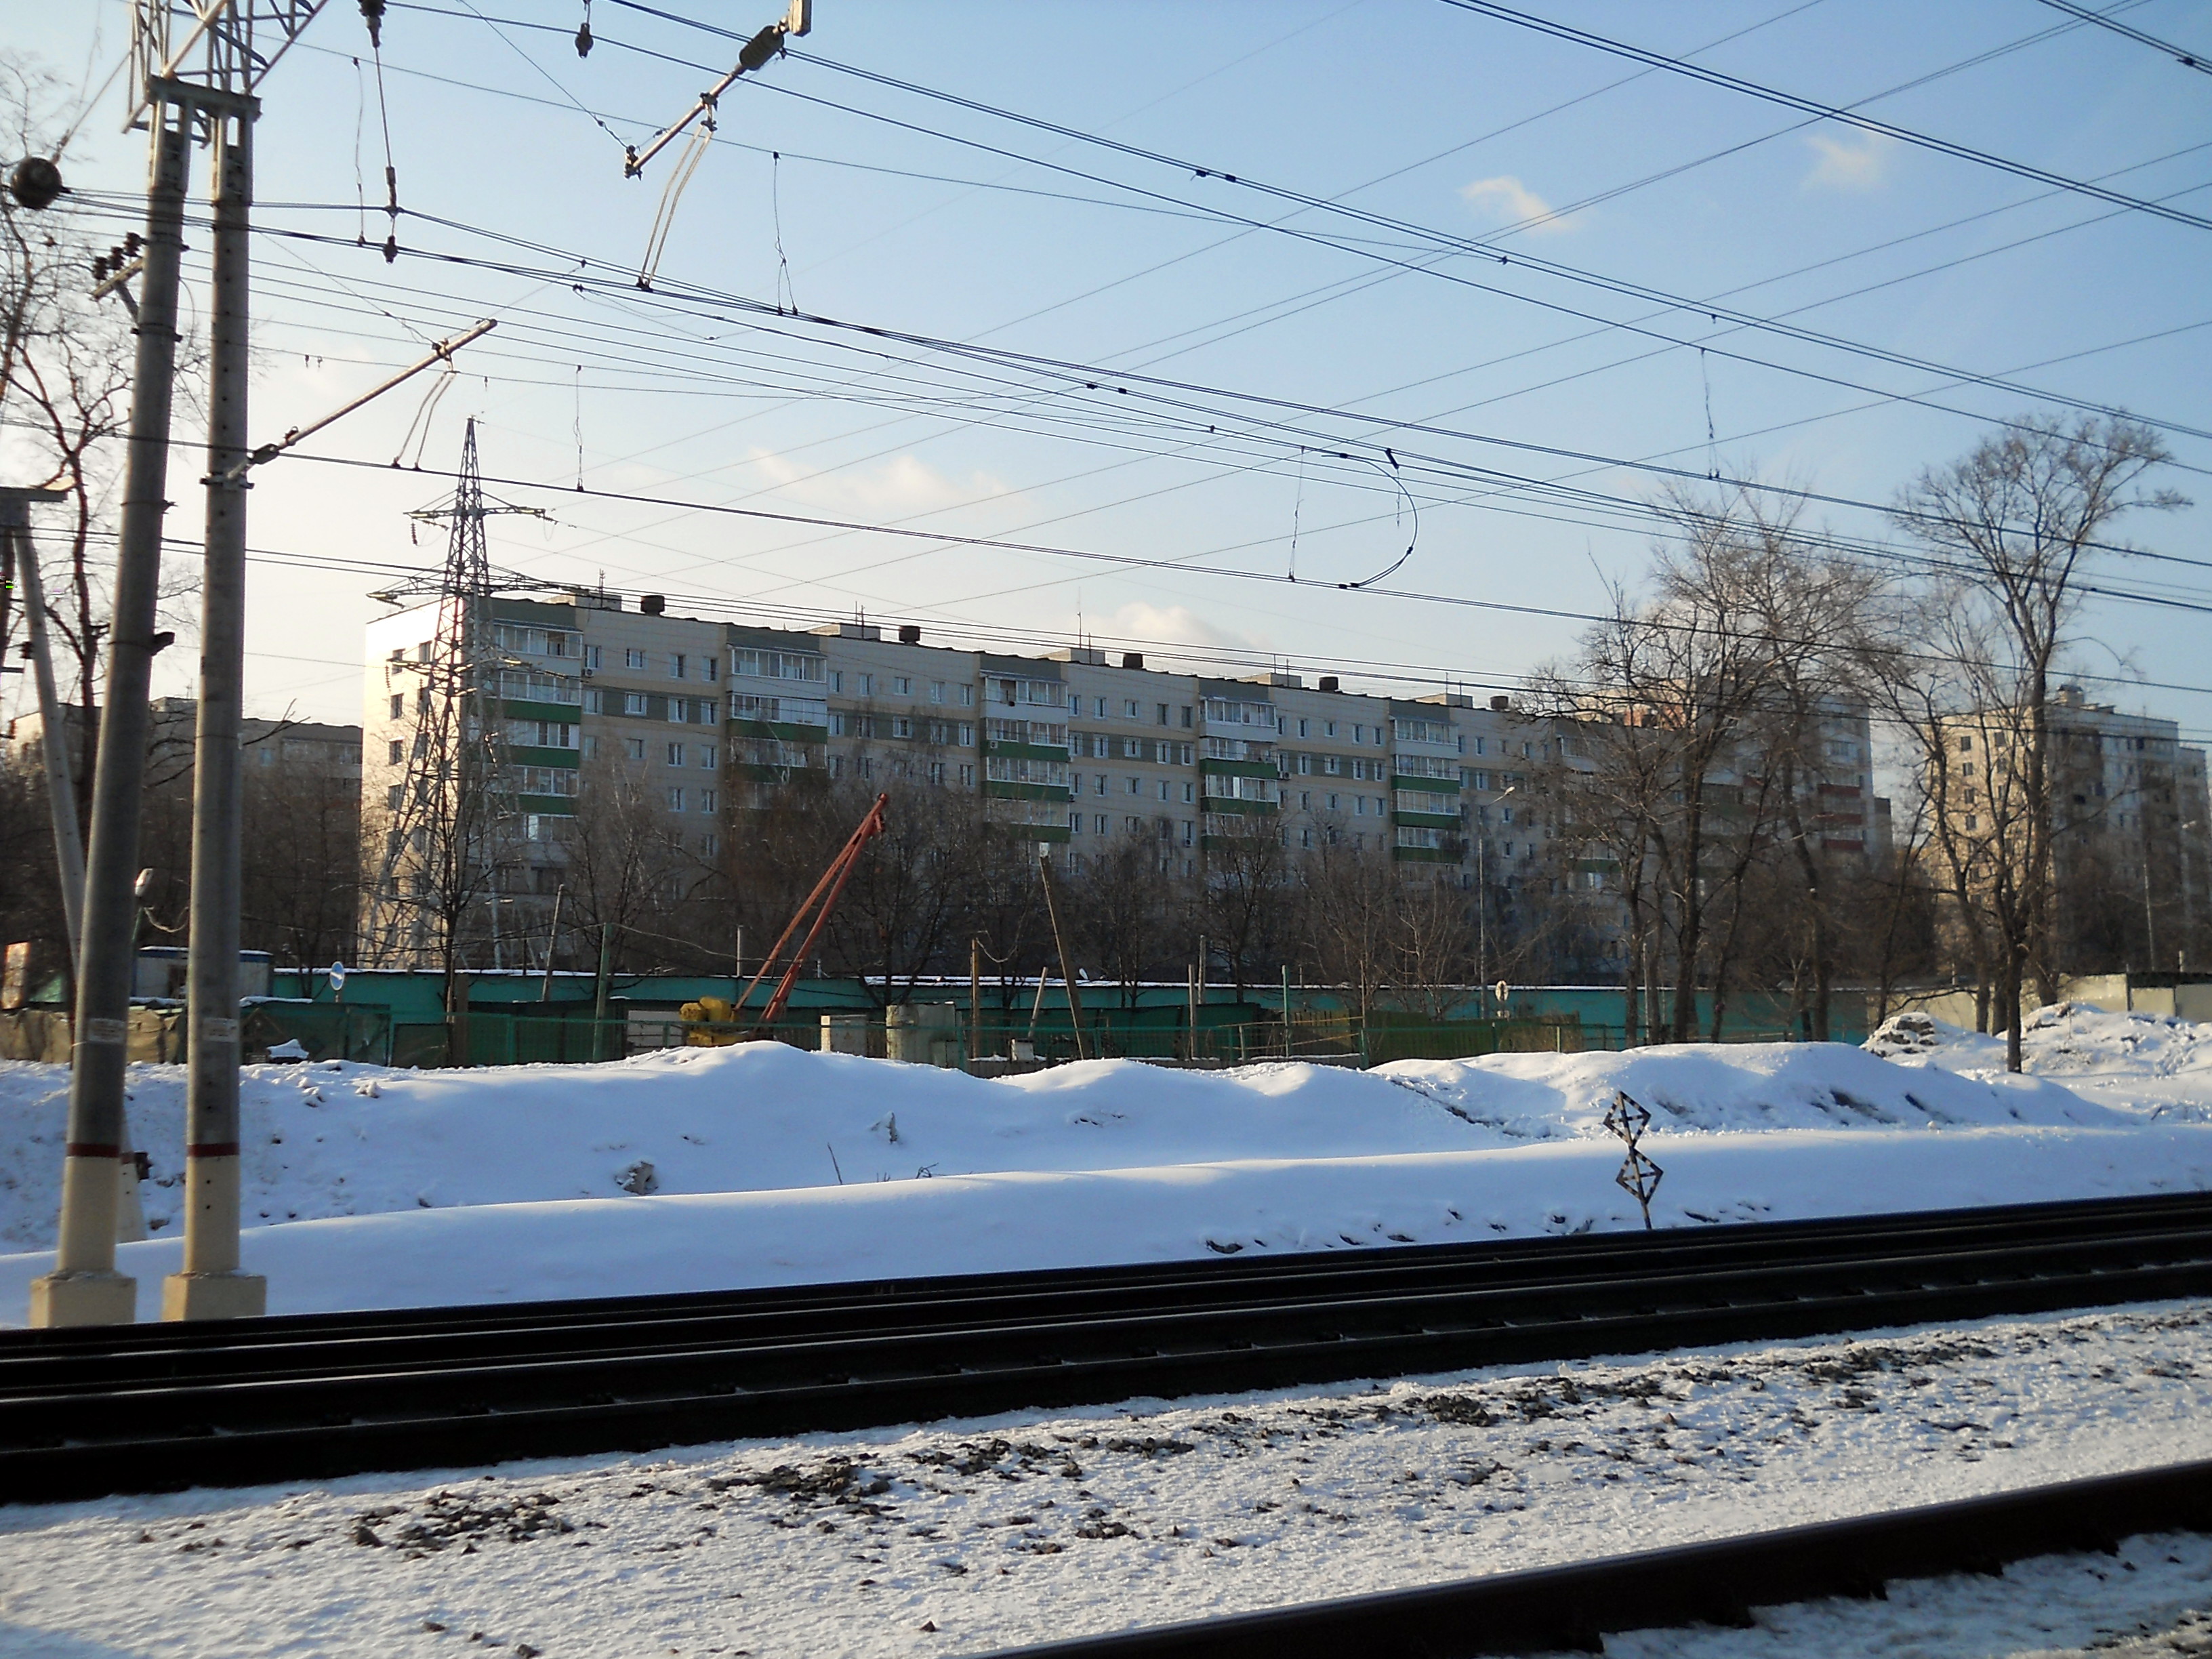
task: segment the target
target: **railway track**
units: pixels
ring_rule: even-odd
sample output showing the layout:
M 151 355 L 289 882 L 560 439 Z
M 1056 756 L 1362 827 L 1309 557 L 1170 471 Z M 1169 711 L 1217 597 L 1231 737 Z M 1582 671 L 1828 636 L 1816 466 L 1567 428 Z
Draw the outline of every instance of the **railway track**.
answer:
M 0 1334 L 0 1494 L 22 1503 L 622 1450 L 995 1412 L 1284 1386 L 1744 1340 L 1767 1340 L 2212 1292 L 2212 1194 L 1671 1231 L 718 1293 Z
M 996 1651 L 994 1659 L 1337 1659 L 1348 1653 L 1422 1656 L 1422 1659 L 1567 1651 L 1603 1652 L 1606 1634 L 1689 1624 L 1747 1626 L 1753 1608 L 1833 1596 L 1881 1596 L 1890 1582 L 1969 1572 L 1993 1574 L 2014 1561 L 2072 1550 L 2115 1553 L 2123 1540 L 2148 1533 L 2212 1529 L 2212 1463 L 2196 1462 L 1521 1572 Z

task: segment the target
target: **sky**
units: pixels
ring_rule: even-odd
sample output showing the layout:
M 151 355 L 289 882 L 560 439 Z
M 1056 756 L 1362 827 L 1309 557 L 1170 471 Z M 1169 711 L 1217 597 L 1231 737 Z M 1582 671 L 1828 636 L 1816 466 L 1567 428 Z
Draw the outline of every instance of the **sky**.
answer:
M 626 179 L 623 152 L 680 117 L 774 13 L 773 0 L 590 0 L 591 54 L 572 44 L 587 0 L 391 0 L 379 64 L 355 5 L 333 0 L 260 88 L 252 428 L 258 438 L 320 416 L 480 317 L 499 321 L 438 394 L 425 375 L 258 471 L 250 507 L 249 713 L 358 720 L 362 627 L 399 571 L 435 568 L 445 532 L 407 515 L 444 497 L 471 416 L 493 496 L 532 512 L 489 521 L 492 562 L 520 577 L 669 595 L 671 611 L 742 621 L 918 623 L 932 641 L 1044 651 L 1086 637 L 1185 672 L 1340 673 L 1358 690 L 1510 691 L 1647 568 L 1658 493 L 1714 474 L 1812 493 L 1804 522 L 1856 539 L 1901 541 L 1881 510 L 1921 470 L 1960 459 L 2005 421 L 2091 403 L 2155 422 L 2176 460 L 2160 481 L 2207 504 L 2121 526 L 2146 550 L 2212 562 L 2212 231 L 1795 110 L 1437 0 L 1089 4 L 817 1 L 811 34 L 728 91 L 685 188 L 682 139 Z M 2027 167 L 2212 217 L 2212 76 L 2035 0 L 1788 0 L 1668 5 L 1525 0 L 1546 18 Z M 2093 696 L 2212 735 L 2211 566 L 2108 559 L 2074 658 Z M 8 40 L 89 94 L 124 55 L 128 11 L 118 0 L 0 1 Z M 143 136 L 124 133 L 118 79 L 69 149 L 70 211 L 119 240 L 144 182 Z M 2212 52 L 2212 4 L 2145 0 L 2112 8 L 2136 30 Z M 173 465 L 171 536 L 198 538 L 199 471 L 182 446 Z M 188 237 L 187 311 L 204 308 L 204 234 Z M 386 154 L 398 183 L 397 261 L 383 258 Z M 192 654 L 165 654 L 156 690 L 189 693 Z M 666 207 L 652 292 L 635 285 Z

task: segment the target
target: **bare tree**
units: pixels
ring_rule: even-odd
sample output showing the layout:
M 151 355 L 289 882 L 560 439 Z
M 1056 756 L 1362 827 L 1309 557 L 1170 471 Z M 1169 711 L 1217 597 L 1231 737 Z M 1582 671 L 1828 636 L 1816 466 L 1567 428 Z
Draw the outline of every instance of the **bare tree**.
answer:
M 2116 522 L 2134 510 L 2170 510 L 2186 504 L 2176 493 L 2141 489 L 2143 476 L 2171 458 L 2155 432 L 2132 422 L 2087 416 L 2071 422 L 2030 415 L 1950 465 L 1926 470 L 1899 498 L 1897 523 L 1938 556 L 1921 596 L 1922 651 L 1943 661 L 1933 684 L 1916 698 L 1923 716 L 1914 726 L 1929 787 L 1942 798 L 1929 817 L 1951 873 L 1954 896 L 1993 976 L 1994 1018 L 2006 1024 L 2008 1066 L 2020 1069 L 2022 991 L 2032 975 L 2046 1002 L 2057 995 L 2052 944 L 2055 823 L 2049 706 L 2084 602 L 2083 571 L 2116 547 L 2108 538 Z
M 557 836 L 562 854 L 557 867 L 568 889 L 568 904 L 574 926 L 590 936 L 608 927 L 613 930 L 614 966 L 625 971 L 663 965 L 696 939 L 702 954 L 709 941 L 699 936 L 696 896 L 711 875 L 711 867 L 684 843 L 681 827 L 672 821 L 642 763 L 601 757 L 586 764 L 580 772 L 574 817 L 565 819 L 540 819 L 541 831 Z

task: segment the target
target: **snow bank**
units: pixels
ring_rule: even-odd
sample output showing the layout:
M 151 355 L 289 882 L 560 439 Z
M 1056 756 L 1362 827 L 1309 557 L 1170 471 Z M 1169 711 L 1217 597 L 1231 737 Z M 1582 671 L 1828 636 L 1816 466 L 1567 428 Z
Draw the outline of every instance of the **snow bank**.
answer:
M 271 1313 L 686 1291 L 1208 1257 L 1212 1255 L 1356 1248 L 1641 1227 L 1636 1207 L 1612 1182 L 1621 1159 L 1617 1141 L 1565 1139 L 1503 1149 L 1369 1158 L 1221 1162 L 1108 1170 L 1007 1172 L 755 1192 L 481 1206 L 292 1223 L 247 1230 L 242 1243 L 246 1269 L 268 1275 Z M 2155 1127 L 1831 1130 L 1674 1136 L 1656 1148 L 1666 1171 L 1653 1216 L 1662 1227 L 2212 1188 L 2212 1124 Z M 142 1319 L 157 1316 L 159 1279 L 177 1268 L 182 1241 L 172 1236 L 122 1248 L 120 1267 L 138 1279 Z M 29 1280 L 52 1264 L 44 1251 L 0 1257 L 0 1317 L 25 1307 Z
M 665 1051 L 614 1064 L 411 1072 L 338 1062 L 246 1067 L 241 1091 L 246 1220 L 249 1225 L 419 1209 L 623 1195 L 759 1191 L 981 1172 L 1092 1170 L 1262 1158 L 1319 1158 L 1472 1151 L 1597 1136 L 1614 1090 L 1625 1089 L 1654 1111 L 1654 1133 L 2009 1125 L 2112 1127 L 2131 1120 L 2048 1082 L 1899 1066 L 1844 1045 L 1698 1045 L 1619 1054 L 1495 1055 L 1472 1061 L 1407 1061 L 1366 1073 L 1292 1063 L 1184 1073 L 1121 1060 L 1090 1062 L 1002 1080 L 763 1043 Z M 20 1061 L 0 1065 L 0 1243 L 29 1249 L 53 1243 L 66 1104 L 66 1068 Z M 140 1066 L 131 1070 L 131 1132 L 154 1164 L 143 1195 L 154 1231 L 174 1225 L 181 1194 L 184 1069 Z
M 2212 1187 L 2212 1069 L 2194 1064 L 2154 1077 L 2114 1037 L 2095 1100 L 2053 1080 L 1966 1064 L 1986 1054 L 1940 1031 L 1932 1047 L 1889 1058 L 1841 1045 L 1727 1045 L 1399 1063 L 1366 1073 L 1285 1062 L 1202 1073 L 1101 1060 L 1001 1080 L 766 1043 L 662 1052 L 614 1064 L 414 1073 L 340 1063 L 247 1067 L 242 1086 L 246 1264 L 270 1275 L 274 1310 L 519 1299 L 1170 1259 L 1252 1249 L 1312 1249 L 1641 1225 L 1612 1179 L 1622 1152 L 1600 1121 L 1620 1089 L 1653 1111 L 1647 1147 L 1668 1171 L 1654 1218 L 1684 1224 Z M 15 1317 L 52 1242 L 64 1125 L 64 1068 L 0 1064 L 0 1318 Z M 147 1297 L 177 1259 L 183 1072 L 142 1066 L 131 1071 L 132 1133 L 154 1161 L 146 1205 L 157 1237 L 123 1253 Z M 2156 1085 L 2173 1099 L 2146 1105 L 2127 1090 Z M 1910 1035 L 1901 1024 L 1880 1041 L 1902 1051 Z M 2194 1052 L 2173 1036 L 2160 1054 Z
M 2069 1090 L 2136 1120 L 2212 1121 L 2212 1025 L 2144 1012 L 2109 1012 L 2080 1003 L 2062 1002 L 2039 1008 L 2022 1022 L 2023 1067 L 2028 1075 L 2063 1079 Z M 1919 1012 L 1906 1012 L 1886 1021 L 1865 1042 L 1868 1052 L 1907 1066 L 1991 1080 L 2004 1076 L 2005 1038 L 1976 1034 Z

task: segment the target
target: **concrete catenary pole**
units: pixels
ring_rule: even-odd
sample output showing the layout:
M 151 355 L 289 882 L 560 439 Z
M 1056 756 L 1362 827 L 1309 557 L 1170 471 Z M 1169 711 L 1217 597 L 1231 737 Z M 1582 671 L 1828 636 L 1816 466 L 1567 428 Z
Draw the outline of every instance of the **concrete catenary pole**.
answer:
M 208 111 L 212 167 L 212 307 L 210 326 L 210 399 L 203 586 L 202 651 L 196 731 L 189 948 L 185 1233 L 182 1270 L 163 1281 L 162 1316 L 167 1320 L 255 1316 L 265 1312 L 266 1279 L 240 1273 L 239 1014 L 242 813 L 240 741 L 243 691 L 249 297 L 249 228 L 256 99 L 238 95 Z
M 151 137 L 147 227 L 106 689 L 95 766 L 56 1269 L 31 1285 L 29 1322 L 46 1327 L 128 1322 L 136 1316 L 136 1281 L 116 1271 L 117 1161 L 125 1142 L 125 1082 L 140 824 L 169 440 L 183 209 L 191 109 L 164 86 L 150 86 L 147 118 Z

